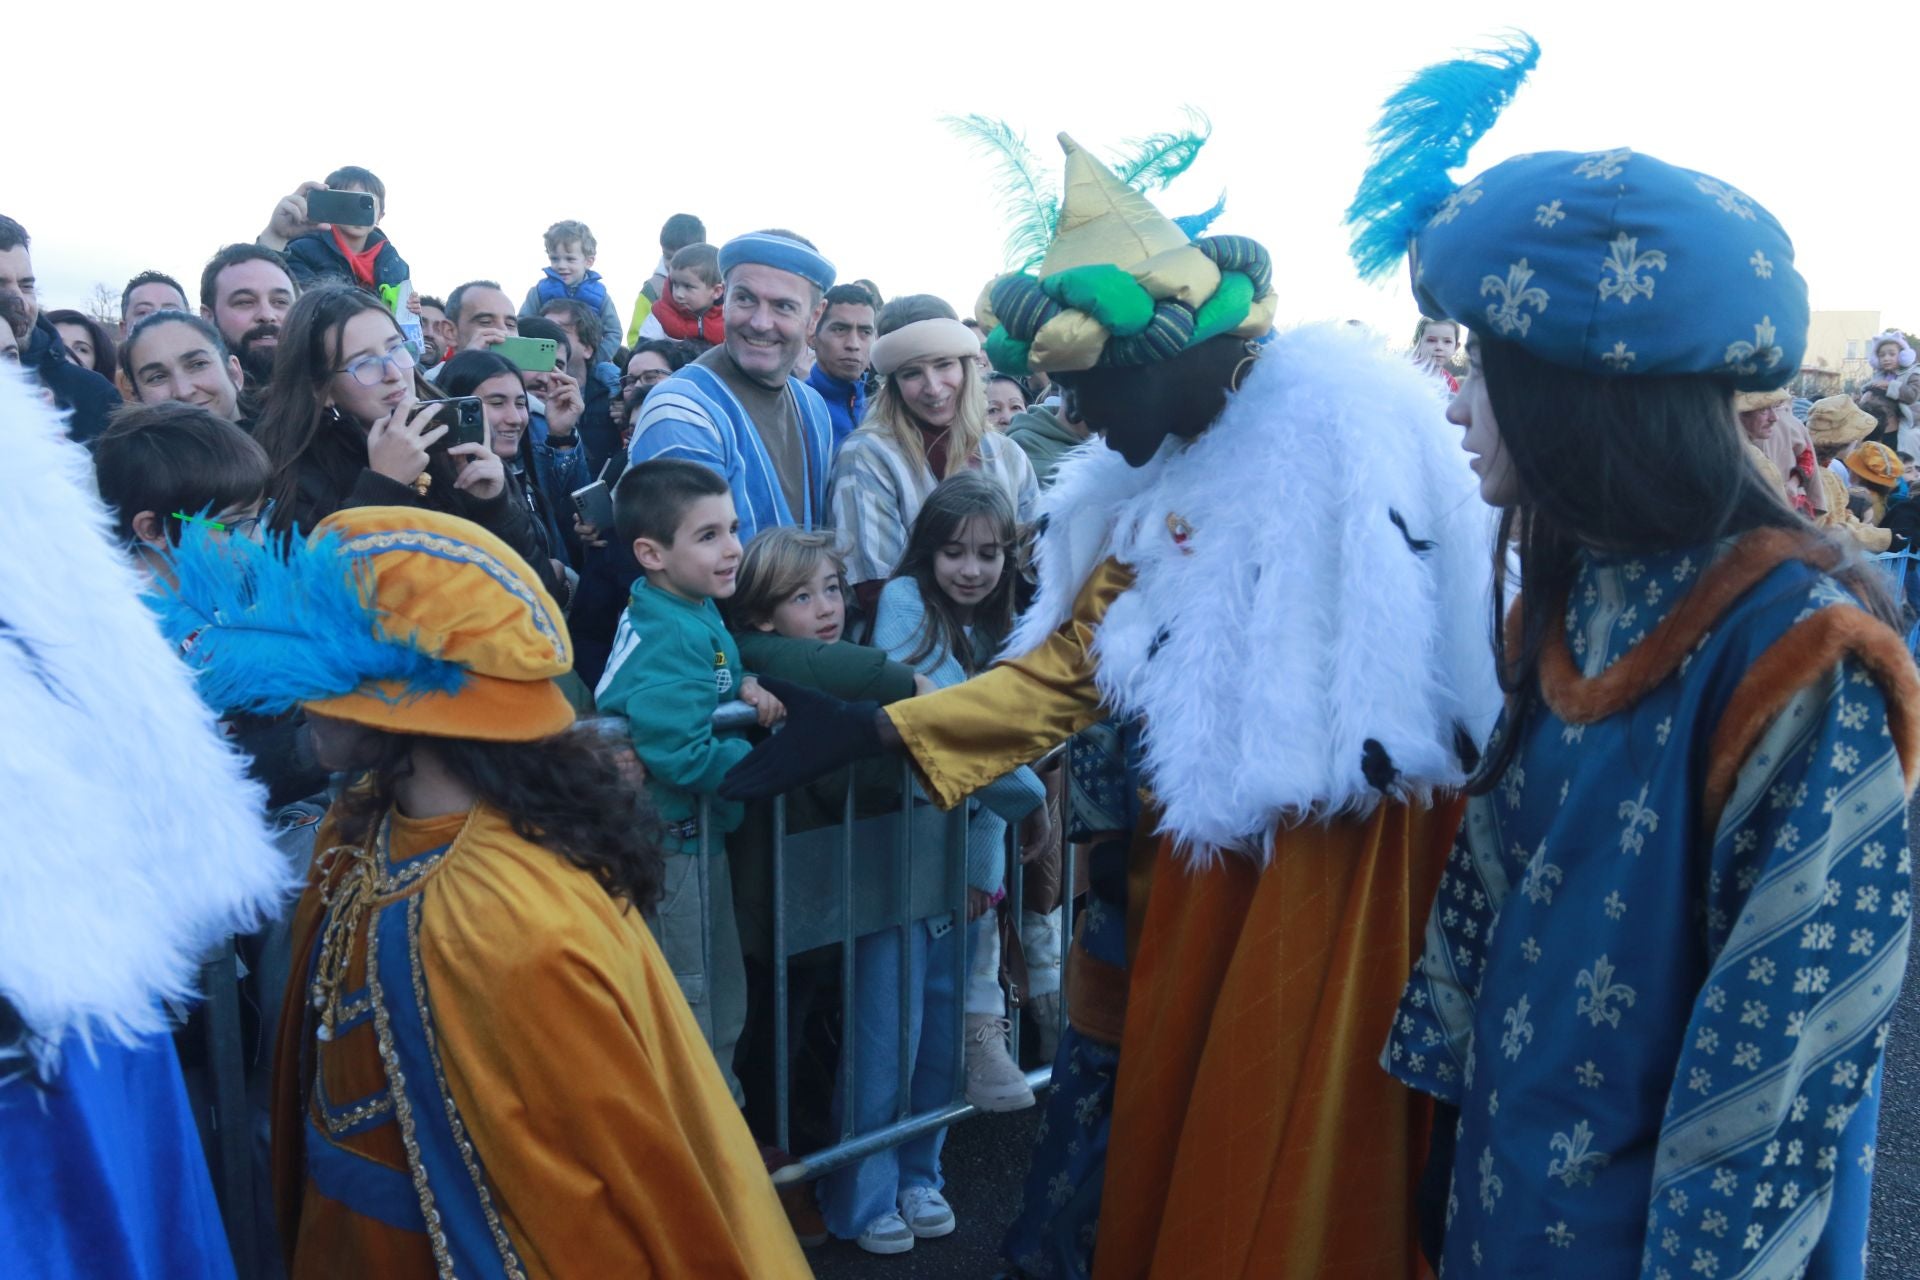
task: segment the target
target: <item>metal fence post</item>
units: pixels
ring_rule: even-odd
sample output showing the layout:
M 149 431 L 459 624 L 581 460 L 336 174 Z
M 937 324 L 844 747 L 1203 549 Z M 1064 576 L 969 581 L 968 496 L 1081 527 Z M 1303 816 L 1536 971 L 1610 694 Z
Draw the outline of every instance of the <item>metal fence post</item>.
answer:
M 896 884 L 896 927 L 899 951 L 897 959 L 898 1009 L 897 1047 L 898 1063 L 895 1121 L 905 1120 L 911 1112 L 911 1060 L 915 1046 L 911 1035 L 912 963 L 911 953 L 914 937 L 911 890 L 913 853 L 912 814 L 915 781 L 910 763 L 902 761 L 902 800 Z
M 843 972 L 842 1005 L 841 1077 L 844 1093 L 842 1141 L 850 1140 L 856 1132 L 857 1097 L 857 1049 L 858 1015 L 856 962 L 856 927 L 853 897 L 853 828 L 855 820 L 854 797 L 850 786 L 844 800 L 840 876 L 843 919 L 842 968 Z
M 205 1029 L 211 1079 L 213 1128 L 217 1156 L 219 1201 L 230 1249 L 239 1274 L 250 1277 L 255 1271 L 254 1229 L 256 1221 L 252 1153 L 252 1130 L 245 1076 L 245 1057 L 239 1007 L 238 972 L 233 936 L 226 937 L 203 967 Z
M 773 800 L 772 869 L 773 895 L 773 939 L 772 954 L 774 974 L 776 1132 L 777 1144 L 782 1151 L 790 1150 L 790 1108 L 789 963 L 786 947 L 786 876 L 785 871 L 786 798 L 783 794 Z

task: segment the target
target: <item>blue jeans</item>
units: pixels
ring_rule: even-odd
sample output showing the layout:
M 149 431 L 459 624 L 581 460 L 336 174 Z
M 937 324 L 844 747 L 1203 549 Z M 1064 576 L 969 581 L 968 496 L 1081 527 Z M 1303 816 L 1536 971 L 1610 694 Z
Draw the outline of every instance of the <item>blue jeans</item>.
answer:
M 835 1124 L 843 1126 L 847 1099 L 844 1064 L 850 1053 L 856 1066 L 855 1094 L 852 1100 L 855 1133 L 864 1133 L 896 1121 L 899 1073 L 899 933 L 888 928 L 855 940 L 856 999 L 848 1014 L 842 1049 L 842 1071 L 834 1108 Z M 948 928 L 936 939 L 925 921 L 914 921 L 909 930 L 911 987 L 909 993 L 909 1115 L 944 1107 L 956 1095 L 955 1036 L 963 961 L 964 928 Z M 910 1187 L 941 1188 L 939 1155 L 946 1133 L 944 1127 L 829 1173 L 818 1185 L 819 1199 L 829 1231 L 843 1239 L 857 1238 L 877 1217 L 896 1211 L 899 1194 Z

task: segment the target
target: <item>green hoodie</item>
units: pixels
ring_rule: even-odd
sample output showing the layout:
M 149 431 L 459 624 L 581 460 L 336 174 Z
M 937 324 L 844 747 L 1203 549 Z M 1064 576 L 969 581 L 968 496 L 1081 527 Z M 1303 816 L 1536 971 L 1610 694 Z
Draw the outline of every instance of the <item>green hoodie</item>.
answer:
M 600 713 L 626 717 L 636 753 L 647 771 L 649 792 L 660 818 L 674 826 L 697 816 L 701 796 L 713 796 L 725 774 L 749 753 L 750 744 L 741 734 L 715 734 L 710 721 L 717 706 L 736 700 L 745 674 L 737 648 L 710 598 L 692 603 L 640 579 L 617 631 L 607 669 L 595 696 Z M 740 803 L 712 800 L 709 838 L 715 839 L 738 826 L 744 811 Z M 689 853 L 698 851 L 697 838 L 669 839 L 667 848 Z
M 1061 421 L 1053 410 L 1038 406 L 1016 413 L 1006 429 L 1006 434 L 1028 457 L 1042 490 L 1049 486 L 1059 460 L 1065 453 L 1083 443 L 1086 437 L 1075 433 Z

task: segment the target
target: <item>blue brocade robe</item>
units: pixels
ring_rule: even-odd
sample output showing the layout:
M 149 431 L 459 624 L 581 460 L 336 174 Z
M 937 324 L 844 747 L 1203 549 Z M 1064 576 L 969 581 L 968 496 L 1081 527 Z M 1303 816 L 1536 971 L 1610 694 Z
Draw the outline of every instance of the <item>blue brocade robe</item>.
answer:
M 1852 599 L 1818 570 L 1789 561 L 1737 599 L 1674 673 L 1624 710 L 1580 726 L 1539 705 L 1519 729 L 1525 739 L 1497 789 L 1473 801 L 1428 922 L 1427 948 L 1405 991 L 1382 1062 L 1400 1080 L 1461 1108 L 1442 1271 L 1447 1276 L 1577 1275 L 1683 1280 L 1863 1274 L 1880 1063 L 1908 952 L 1911 876 L 1903 782 L 1882 689 L 1853 656 L 1833 664 L 1795 694 L 1745 757 L 1719 819 L 1709 830 L 1701 799 L 1715 725 L 1752 662 L 1798 620 Z M 1570 596 L 1565 643 L 1587 680 L 1617 663 L 1697 585 L 1707 554 L 1586 563 Z

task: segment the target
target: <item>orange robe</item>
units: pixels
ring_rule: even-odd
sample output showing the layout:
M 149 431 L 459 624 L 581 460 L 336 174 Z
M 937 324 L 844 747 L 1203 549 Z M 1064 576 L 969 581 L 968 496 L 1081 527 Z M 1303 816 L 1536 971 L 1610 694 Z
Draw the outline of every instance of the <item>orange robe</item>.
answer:
M 637 910 L 624 909 L 588 873 L 515 834 L 503 816 L 481 805 L 470 814 L 419 821 L 393 817 L 390 847 L 369 855 L 378 891 L 346 928 L 345 964 L 331 1031 L 323 1037 L 312 989 L 327 924 L 345 915 L 352 856 L 328 857 L 333 824 L 322 825 L 315 875 L 294 916 L 293 973 L 281 1023 L 274 1083 L 274 1166 L 279 1219 L 292 1280 L 346 1277 L 802 1277 L 810 1274 L 747 1130 L 674 978 Z
M 1427 1273 L 1417 1249 L 1413 1197 L 1425 1146 L 1427 1106 L 1378 1067 L 1378 1060 L 1461 815 L 1460 803 L 1433 808 L 1384 804 L 1371 816 L 1281 831 L 1266 869 L 1232 855 L 1195 870 L 1175 854 L 1171 837 L 1141 840 L 1135 854 L 1150 877 L 1130 876 L 1129 916 L 1142 913 L 1128 995 L 1095 1265 L 1096 1280 L 1130 1277 L 1347 1277 L 1401 1280 Z M 1084 584 L 1070 619 L 1039 649 L 958 686 L 886 708 L 932 798 L 946 806 L 1101 717 L 1091 642 L 1107 607 L 1132 581 L 1125 567 L 1108 560 Z

